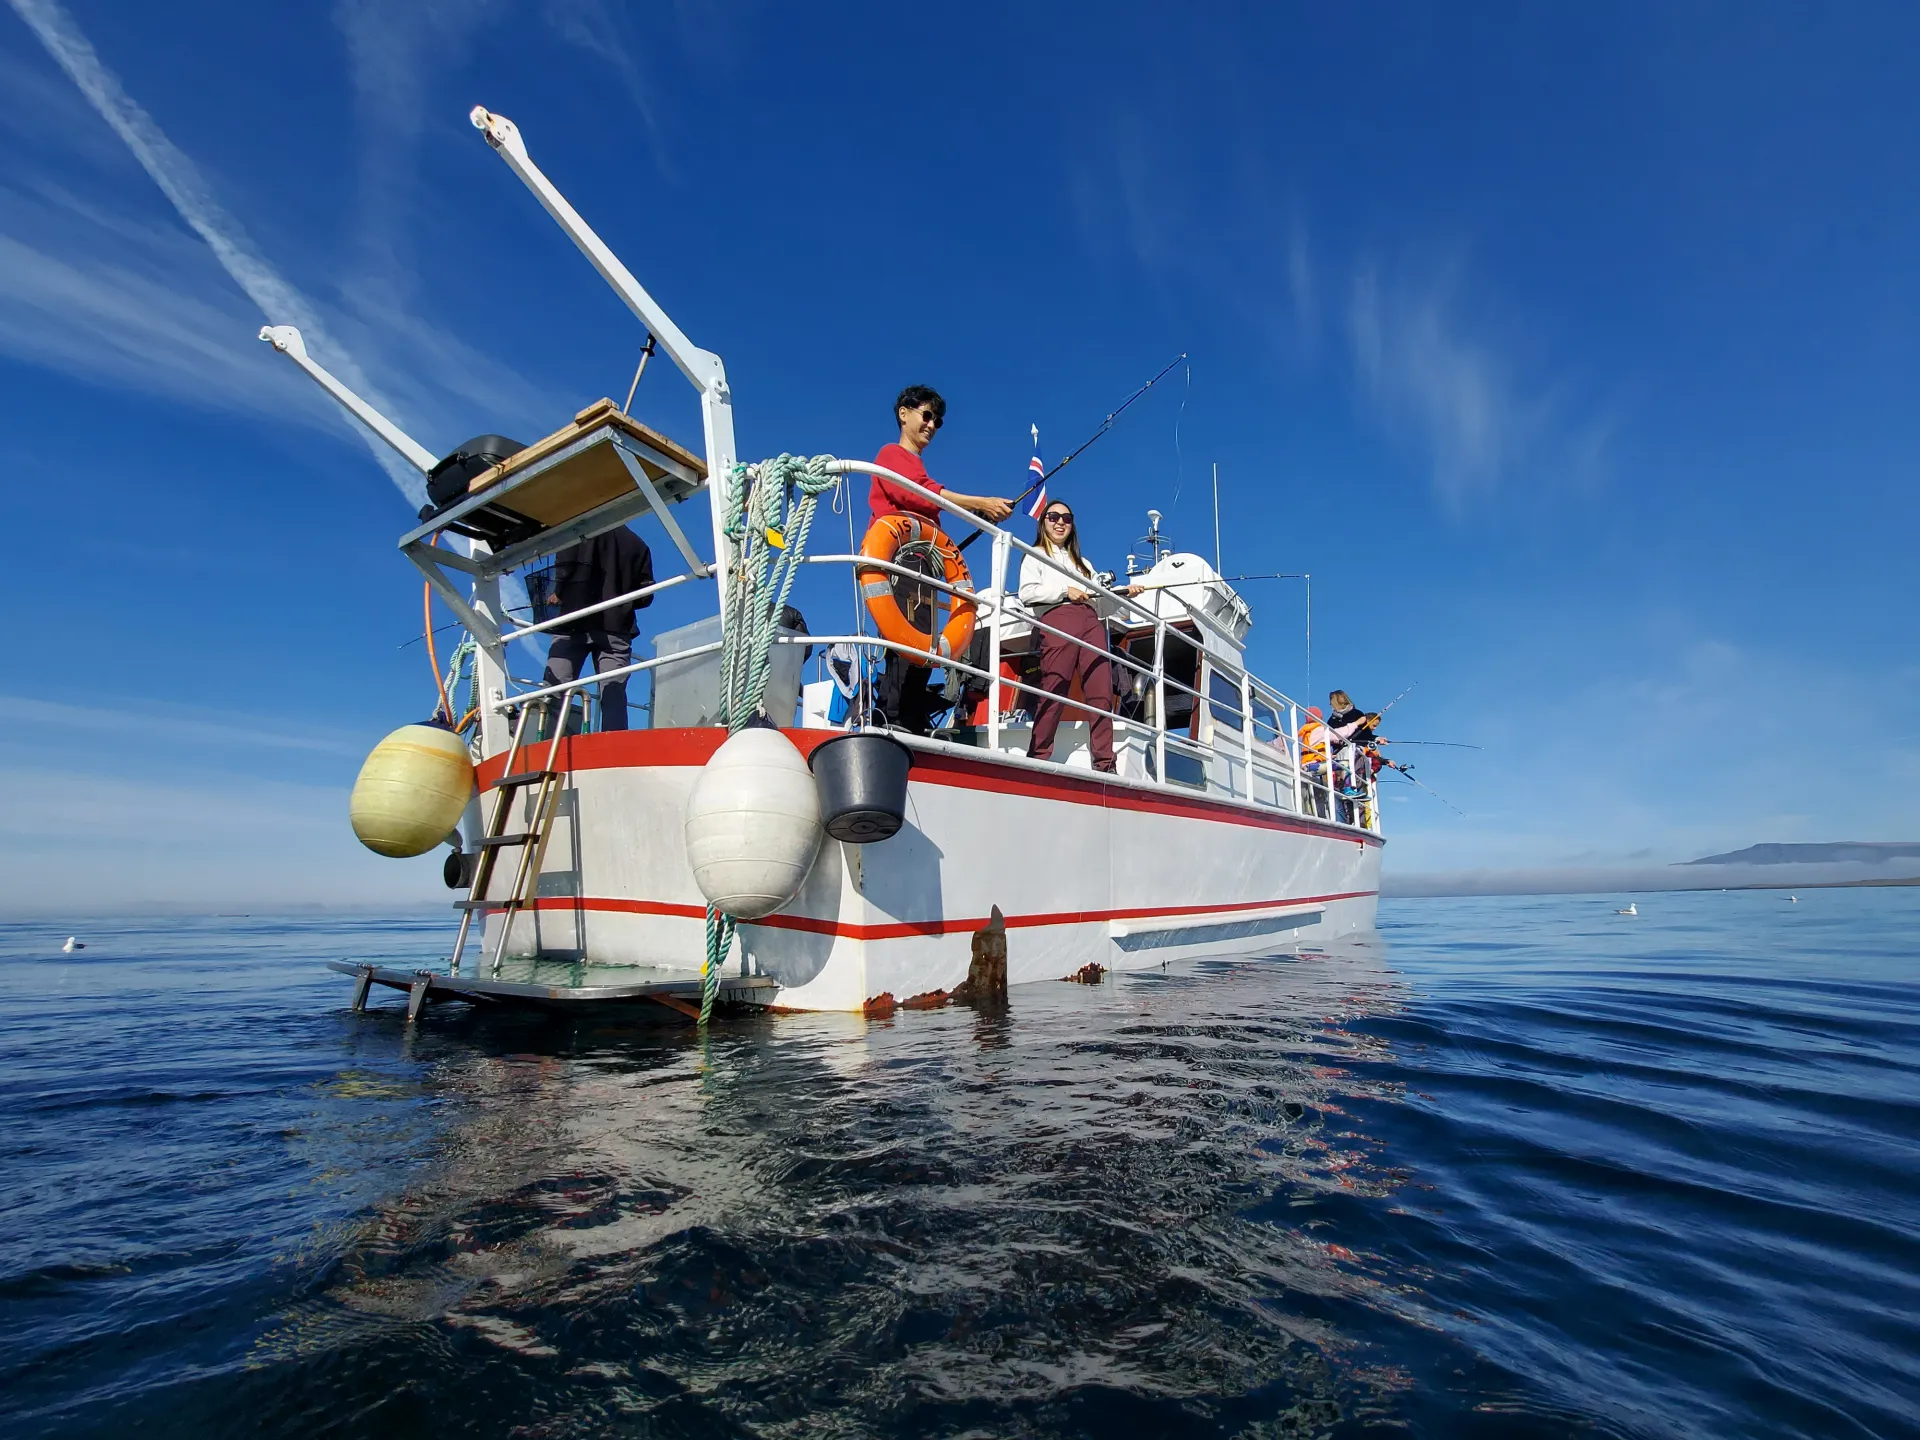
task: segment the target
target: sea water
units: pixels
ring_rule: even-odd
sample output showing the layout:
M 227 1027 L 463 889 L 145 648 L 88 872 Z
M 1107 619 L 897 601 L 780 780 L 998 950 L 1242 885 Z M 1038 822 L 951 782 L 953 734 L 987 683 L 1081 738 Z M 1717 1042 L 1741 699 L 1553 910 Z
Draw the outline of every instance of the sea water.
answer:
M 85 951 L 60 954 L 63 929 L 9 925 L 0 956 L 0 1433 L 120 1436 L 1299 1436 L 1324 1435 L 1893 1436 L 1920 1432 L 1920 892 L 1829 890 L 1642 896 L 1632 918 L 1610 897 L 1389 901 L 1376 936 L 1317 952 L 1017 989 L 1003 1014 L 951 1009 L 872 1022 L 831 1015 L 731 1019 L 701 1040 L 678 1015 L 563 1022 L 436 1007 L 408 1028 L 396 998 L 357 1016 L 328 957 L 423 963 L 447 948 L 447 920 L 224 918 L 88 924 Z

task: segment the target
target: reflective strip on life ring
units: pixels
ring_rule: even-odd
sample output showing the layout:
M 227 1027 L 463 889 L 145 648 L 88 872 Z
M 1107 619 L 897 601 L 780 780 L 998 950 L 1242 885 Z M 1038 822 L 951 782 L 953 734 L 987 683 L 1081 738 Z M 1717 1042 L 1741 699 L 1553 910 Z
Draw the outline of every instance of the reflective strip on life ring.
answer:
M 860 592 L 883 639 L 949 659 L 966 652 L 975 628 L 977 607 L 971 599 L 958 596 L 944 596 L 953 605 L 950 619 L 938 637 L 916 629 L 904 614 L 894 595 L 891 572 L 873 569 L 856 570 Z M 957 589 L 969 588 L 970 578 L 964 559 L 946 535 L 934 525 L 912 516 L 897 514 L 876 518 L 863 540 L 860 553 L 867 558 L 892 563 L 903 544 L 920 540 L 934 545 L 944 565 L 944 583 Z

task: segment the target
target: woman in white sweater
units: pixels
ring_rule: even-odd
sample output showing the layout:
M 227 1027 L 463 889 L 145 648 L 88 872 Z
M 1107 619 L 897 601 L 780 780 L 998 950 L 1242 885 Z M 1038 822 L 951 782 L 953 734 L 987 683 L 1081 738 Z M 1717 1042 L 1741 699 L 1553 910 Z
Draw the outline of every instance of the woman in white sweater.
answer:
M 1029 555 L 1022 558 L 1019 598 L 1046 625 L 1084 641 L 1084 646 L 1046 631 L 1037 631 L 1040 640 L 1038 685 L 1049 693 L 1049 698 L 1037 701 L 1029 757 L 1049 760 L 1064 706 L 1058 697 L 1068 696 L 1073 680 L 1079 678 L 1085 703 L 1097 712 L 1091 716 L 1091 745 L 1094 769 L 1108 773 L 1115 772 L 1111 717 L 1113 682 L 1107 631 L 1091 603 L 1092 591 Z M 1080 572 L 1091 583 L 1095 571 L 1081 554 L 1072 510 L 1060 501 L 1050 501 L 1043 512 L 1034 544 L 1067 570 Z M 1123 595 L 1138 594 L 1139 586 L 1129 585 L 1118 590 Z

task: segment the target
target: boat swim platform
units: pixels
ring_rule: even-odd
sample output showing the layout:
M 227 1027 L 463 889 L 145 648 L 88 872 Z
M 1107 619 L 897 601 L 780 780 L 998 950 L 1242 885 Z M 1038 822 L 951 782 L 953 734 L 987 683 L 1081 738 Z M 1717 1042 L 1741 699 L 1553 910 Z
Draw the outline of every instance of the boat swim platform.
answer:
M 408 1020 L 414 1020 L 426 1003 L 456 1000 L 479 1006 L 494 1005 L 573 1013 L 605 1008 L 652 1004 L 696 1017 L 701 997 L 701 978 L 696 970 L 607 965 L 552 957 L 521 957 L 505 960 L 497 977 L 469 976 L 343 960 L 325 961 L 330 970 L 356 978 L 351 1008 L 362 1011 L 373 984 L 409 993 Z M 764 1005 L 770 1003 L 778 984 L 768 976 L 722 976 L 717 999 L 724 1004 Z

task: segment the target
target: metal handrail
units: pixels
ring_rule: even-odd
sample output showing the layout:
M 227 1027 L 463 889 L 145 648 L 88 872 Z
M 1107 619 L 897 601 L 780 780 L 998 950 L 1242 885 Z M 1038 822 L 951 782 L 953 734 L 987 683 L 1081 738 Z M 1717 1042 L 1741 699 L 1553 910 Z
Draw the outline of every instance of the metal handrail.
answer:
M 907 578 L 942 593 L 972 602 L 982 611 L 994 603 L 986 598 L 988 592 L 957 587 L 909 567 L 859 554 L 830 554 L 805 556 L 805 564 L 848 563 L 861 568 L 874 568 Z M 1097 654 L 1105 654 L 1139 674 L 1151 676 L 1152 669 L 1116 652 L 1100 650 L 1097 646 L 1047 624 L 1029 610 L 1023 615 L 1010 616 L 1019 623 L 1025 623 Z M 1001 592 L 998 605 L 1007 605 L 1009 597 Z
M 1205 761 L 1216 758 L 1228 763 L 1224 788 L 1235 801 L 1286 810 L 1282 798 L 1256 799 L 1256 781 L 1273 781 L 1292 802 L 1292 814 L 1313 815 L 1307 796 L 1325 795 L 1326 822 L 1366 832 L 1378 832 L 1378 806 L 1370 783 L 1365 796 L 1342 797 L 1334 786 L 1331 758 L 1323 778 L 1305 778 L 1298 737 L 1300 707 L 1282 692 L 1254 677 L 1244 666 L 1209 649 L 1201 637 L 1183 639 L 1203 666 L 1192 686 L 1167 674 L 1168 636 L 1188 617 L 1238 648 L 1238 641 L 1203 612 L 1183 606 L 1182 616 L 1163 615 L 1056 561 L 1053 557 L 884 467 L 849 461 L 833 464 L 839 473 L 867 473 L 894 481 L 944 512 L 967 518 L 994 536 L 992 585 L 977 590 L 896 563 L 860 554 L 810 555 L 806 564 L 845 564 L 898 576 L 984 610 L 991 639 L 986 670 L 960 657 L 864 634 L 775 636 L 775 643 L 820 646 L 843 644 L 899 656 L 927 669 L 950 669 L 984 684 L 989 692 L 988 746 L 998 749 L 1003 694 L 1054 702 L 1078 718 L 1109 718 L 1134 734 L 1151 736 L 1153 785 L 1188 787 L 1167 777 L 1168 749 Z M 1099 707 L 1000 674 L 1000 632 L 1009 623 L 1020 623 L 1103 658 L 1151 684 L 1152 720 L 1126 721 Z M 1070 634 L 1014 603 L 1007 572 L 1016 549 L 1094 595 L 1104 596 L 1122 617 L 1135 616 L 1153 628 L 1153 663 Z M 493 708 L 505 714 L 532 703 L 722 650 L 723 640 L 502 698 Z M 690 572 L 505 635 L 508 640 L 545 632 L 703 576 Z M 1209 722 L 1210 741 L 1175 732 L 1167 718 L 1168 699 L 1188 696 L 1198 720 L 1202 706 L 1233 710 L 1238 729 L 1222 718 Z M 1206 672 L 1237 691 L 1230 703 L 1199 687 Z M 1276 725 L 1253 719 L 1255 696 L 1272 709 Z M 1272 740 L 1255 738 L 1255 728 L 1275 730 Z M 1355 819 L 1337 819 L 1345 800 Z M 1373 824 L 1358 823 L 1364 813 Z
M 1068 635 L 1029 613 L 1027 623 L 1087 650 L 1099 653 L 1153 679 L 1157 774 L 1165 784 L 1165 747 L 1171 732 L 1166 721 L 1166 686 L 1193 697 L 1197 705 L 1210 704 L 1212 697 L 1165 675 L 1167 617 L 1101 584 L 1096 578 L 1068 569 L 1049 554 L 953 504 L 944 497 L 885 467 L 845 460 L 828 467 L 840 474 L 862 473 L 887 479 L 922 497 L 940 511 L 968 521 L 994 537 L 991 591 L 996 598 L 987 619 L 992 637 L 989 658 L 989 743 L 998 748 L 1001 687 L 1010 685 L 1018 692 L 1042 694 L 1092 714 L 1091 708 L 1000 676 L 1000 632 L 1007 610 L 1007 561 L 1015 548 L 1090 592 L 1104 595 L 1119 609 L 1142 617 L 1154 628 L 1154 663 L 1151 668 L 1138 665 L 1131 656 L 1098 649 L 1076 636 Z M 1274 736 L 1291 769 L 1296 813 L 1304 813 L 1297 702 L 1201 645 L 1196 647 L 1214 669 L 1239 678 L 1242 761 L 1249 767 L 1248 796 L 1254 771 L 1251 699 L 1256 685 L 1277 712 L 1284 707 L 1291 718 L 1287 734 Z M 849 563 L 863 563 L 912 577 L 947 593 L 964 596 L 979 604 L 979 592 L 951 587 L 924 575 L 866 557 L 846 557 Z M 1186 616 L 1238 650 L 1240 641 L 1202 609 L 1183 605 Z M 936 665 L 953 663 L 945 658 L 880 641 L 883 648 L 924 656 Z M 1338 813 L 1329 773 L 1327 780 L 1329 818 Z M 978 676 L 979 670 L 960 663 L 953 667 Z M 1214 745 L 1210 753 L 1223 753 Z
M 944 497 L 891 470 L 868 462 L 840 460 L 827 465 L 827 470 L 836 474 L 859 473 L 888 480 L 925 499 L 942 511 L 964 520 L 994 537 L 1005 536 L 1012 545 L 1033 556 L 1058 573 L 1106 596 L 1118 604 L 1138 613 L 1149 622 L 1160 623 L 1161 618 L 1146 607 L 1101 585 L 1093 578 L 1067 569 L 1042 552 L 997 525 L 955 505 Z M 1004 582 L 996 582 L 996 588 L 1005 593 Z
M 998 676 L 999 684 L 1023 694 L 1054 701 L 1091 717 L 1108 717 L 1117 725 L 1134 726 L 1153 735 L 1158 746 L 1153 785 L 1181 785 L 1166 778 L 1165 747 L 1169 745 L 1197 759 L 1219 758 L 1246 763 L 1250 774 L 1262 774 L 1291 786 L 1296 801 L 1291 811 L 1254 798 L 1250 782 L 1245 795 L 1230 793 L 1230 798 L 1368 833 L 1377 833 L 1378 806 L 1370 797 L 1367 802 L 1376 819 L 1373 827 L 1337 818 L 1339 802 L 1349 798 L 1332 791 L 1330 781 L 1309 782 L 1312 789 L 1328 791 L 1328 815 L 1318 817 L 1301 804 L 1301 778 L 1292 745 L 1282 745 L 1281 752 L 1288 762 L 1284 767 L 1174 732 L 1160 719 L 1152 723 L 1127 720 L 1094 706 L 1018 681 Z M 842 644 L 880 650 L 928 663 L 926 668 L 950 668 L 984 681 L 994 678 L 976 665 L 873 635 L 775 635 L 776 644 L 823 646 Z M 1198 692 L 1162 676 L 1158 678 L 1200 699 Z
M 988 672 L 965 662 L 880 637 L 848 634 L 844 635 L 775 636 L 775 643 L 814 646 L 845 644 L 882 649 L 911 658 L 931 661 L 927 668 L 950 668 L 983 680 L 990 679 Z M 1021 691 L 1052 700 L 1094 716 L 1104 715 L 1117 720 L 1112 712 L 1003 677 L 1001 683 Z
M 493 708 L 503 714 L 533 701 L 573 691 L 655 668 L 661 665 L 720 651 L 725 641 L 718 640 L 610 670 L 502 698 Z
M 529 636 L 545 632 L 610 609 L 651 596 L 691 580 L 713 578 L 709 575 L 687 572 L 565 614 L 509 632 L 504 632 L 501 637 L 503 644 Z

